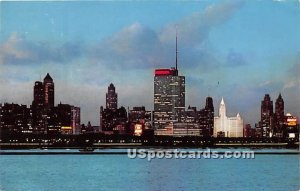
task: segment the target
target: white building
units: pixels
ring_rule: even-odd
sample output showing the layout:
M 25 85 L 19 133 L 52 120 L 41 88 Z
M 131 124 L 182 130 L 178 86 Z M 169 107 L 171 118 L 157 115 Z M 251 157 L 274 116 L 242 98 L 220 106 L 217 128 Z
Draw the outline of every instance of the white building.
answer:
M 214 117 L 214 137 L 222 136 L 225 137 L 243 137 L 243 120 L 239 114 L 239 112 L 236 117 L 227 117 L 226 114 L 226 107 L 223 98 L 220 104 L 219 112 L 219 116 L 218 117 Z

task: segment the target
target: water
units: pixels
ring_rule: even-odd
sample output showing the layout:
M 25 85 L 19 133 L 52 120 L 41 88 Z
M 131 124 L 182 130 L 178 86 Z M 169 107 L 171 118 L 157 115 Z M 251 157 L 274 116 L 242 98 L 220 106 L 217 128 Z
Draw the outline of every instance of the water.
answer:
M 155 159 L 150 162 L 144 159 L 130 159 L 125 155 L 2 155 L 0 158 L 0 190 L 9 191 L 45 191 L 64 190 L 78 191 L 123 190 L 147 190 L 151 191 L 160 190 L 222 190 L 226 191 L 241 190 L 288 190 L 294 191 L 299 190 L 300 186 L 299 161 L 299 155 L 256 155 L 254 159 Z

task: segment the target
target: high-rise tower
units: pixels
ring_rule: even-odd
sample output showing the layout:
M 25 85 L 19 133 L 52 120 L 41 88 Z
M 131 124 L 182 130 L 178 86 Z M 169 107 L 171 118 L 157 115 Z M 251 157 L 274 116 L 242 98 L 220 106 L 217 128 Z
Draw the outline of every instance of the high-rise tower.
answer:
M 185 101 L 185 76 L 178 76 L 178 63 L 177 59 L 178 55 L 177 46 L 177 33 L 176 35 L 176 62 L 175 68 L 167 69 L 156 69 L 154 79 L 154 129 L 156 130 L 160 129 L 164 129 L 174 123 L 184 121 Z
M 219 109 L 219 116 L 218 116 L 214 118 L 214 136 L 217 137 L 243 137 L 243 120 L 240 115 L 239 113 L 234 117 L 227 117 L 226 112 L 226 108 L 225 103 L 223 98 L 222 98 Z
M 212 136 L 213 134 L 214 118 L 214 110 L 213 101 L 212 97 L 207 97 L 206 100 L 205 110 L 206 112 L 207 128 L 209 131 L 209 135 Z
M 48 72 L 44 79 L 44 105 L 48 107 L 54 107 L 54 84 L 53 80 L 49 74 Z
M 284 114 L 284 101 L 280 93 L 275 103 L 275 112 L 274 116 L 275 128 L 274 130 L 275 136 L 279 136 L 280 138 L 282 135 L 282 129 L 284 122 L 285 117 Z
M 117 94 L 115 90 L 115 86 L 111 83 L 108 87 L 108 92 L 106 94 L 106 109 L 110 109 L 114 111 L 118 110 L 117 109 Z
M 283 122 L 284 120 L 284 101 L 280 93 L 275 103 L 275 111 L 276 119 Z
M 261 119 L 259 127 L 260 125 L 262 132 L 262 136 L 266 137 L 270 136 L 271 131 L 272 133 L 273 125 L 273 102 L 270 97 L 269 94 L 265 94 L 264 98 L 265 99 L 261 101 Z
M 44 86 L 42 82 L 38 81 L 36 81 L 34 86 L 33 97 L 33 104 L 32 102 L 33 107 L 38 108 L 43 108 L 44 104 Z

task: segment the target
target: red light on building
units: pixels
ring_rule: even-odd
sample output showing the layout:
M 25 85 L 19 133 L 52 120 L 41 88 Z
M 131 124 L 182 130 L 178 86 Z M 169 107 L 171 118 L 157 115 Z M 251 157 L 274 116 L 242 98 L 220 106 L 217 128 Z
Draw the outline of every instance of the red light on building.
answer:
M 165 75 L 171 75 L 172 74 L 172 70 L 168 69 L 157 69 L 156 68 L 155 73 L 156 76 Z

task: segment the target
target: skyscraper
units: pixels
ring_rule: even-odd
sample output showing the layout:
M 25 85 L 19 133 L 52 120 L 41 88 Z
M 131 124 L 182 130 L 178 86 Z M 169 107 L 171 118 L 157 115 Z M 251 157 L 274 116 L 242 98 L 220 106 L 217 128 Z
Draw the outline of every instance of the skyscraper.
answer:
M 44 79 L 44 102 L 45 106 L 50 107 L 54 107 L 54 84 L 53 80 L 49 74 L 48 72 Z
M 239 112 L 236 117 L 227 117 L 226 112 L 226 106 L 223 98 L 222 98 L 219 109 L 219 116 L 214 118 L 214 136 L 217 137 L 243 137 L 243 120 L 240 115 Z
M 211 136 L 213 135 L 214 117 L 214 110 L 213 101 L 212 97 L 207 97 L 206 100 L 206 104 L 204 109 L 200 110 L 200 114 L 199 119 L 200 126 L 202 129 L 203 136 Z
M 115 86 L 111 83 L 108 88 L 108 92 L 106 94 L 106 109 L 110 109 L 116 111 L 117 109 L 117 94 L 115 90 Z
M 273 128 L 273 102 L 270 97 L 269 94 L 265 94 L 264 98 L 265 99 L 261 101 L 261 119 L 259 125 L 260 129 L 261 127 L 262 136 L 264 137 L 268 137 L 271 135 Z
M 43 108 L 44 104 L 44 86 L 42 82 L 38 81 L 36 81 L 34 86 L 33 97 L 33 103 L 32 103 L 35 108 Z
M 282 137 L 282 129 L 284 122 L 285 117 L 284 114 L 284 101 L 280 93 L 275 103 L 275 111 L 274 120 L 275 124 L 274 131 L 275 136 Z
M 184 121 L 185 103 L 185 76 L 178 76 L 177 59 L 177 34 L 176 37 L 176 67 L 169 69 L 156 69 L 154 79 L 154 128 L 157 133 L 157 130 L 163 130 L 167 128 L 165 127 L 173 126 L 174 123 Z

